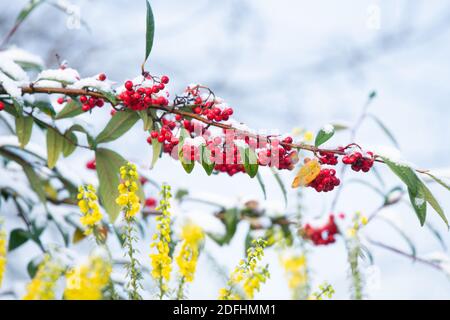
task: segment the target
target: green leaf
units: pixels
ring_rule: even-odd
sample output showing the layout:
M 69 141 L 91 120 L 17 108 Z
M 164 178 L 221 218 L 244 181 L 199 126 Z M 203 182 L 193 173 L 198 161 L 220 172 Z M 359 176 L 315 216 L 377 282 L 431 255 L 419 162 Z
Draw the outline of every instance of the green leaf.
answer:
M 211 151 L 204 145 L 202 145 L 201 149 L 202 155 L 202 159 L 201 157 L 203 167 L 208 176 L 211 175 L 214 169 L 215 165 L 215 163 L 211 161 Z
M 116 140 L 129 130 L 139 120 L 139 116 L 135 112 L 131 111 L 122 111 L 116 113 L 110 120 L 104 129 L 99 134 L 95 139 L 96 144 L 108 142 Z
M 138 114 L 143 121 L 143 127 L 144 131 L 149 131 L 153 126 L 153 121 L 152 117 L 148 114 L 147 110 L 141 110 L 143 111 L 138 111 Z
M 265 201 L 267 198 L 266 188 L 263 180 L 259 172 L 258 172 L 256 176 L 259 184 L 263 193 Z
M 372 114 L 368 114 L 368 117 L 372 118 L 377 124 L 385 134 L 397 148 L 400 148 L 399 143 L 391 132 L 379 118 Z
M 334 135 L 335 131 L 335 130 L 334 126 L 330 125 L 329 125 L 319 130 L 318 134 L 316 135 L 315 142 L 315 146 L 318 147 L 328 141 Z
M 382 158 L 388 167 L 407 185 L 411 203 L 416 213 L 419 218 L 421 225 L 423 226 L 426 216 L 426 203 L 428 202 L 439 215 L 448 227 L 449 226 L 448 221 L 444 213 L 442 208 L 431 192 L 425 184 L 419 178 L 412 168 L 405 165 L 400 165 L 395 163 L 384 157 Z
M 66 134 L 68 134 L 70 132 L 79 132 L 85 134 L 87 138 L 87 140 L 90 146 L 93 147 L 95 146 L 95 142 L 93 137 L 92 136 L 85 128 L 78 124 L 74 124 L 76 125 L 72 125 L 68 130 L 67 128 Z
M 16 132 L 19 142 L 21 148 L 23 148 L 27 145 L 30 140 L 32 131 L 33 123 L 33 118 L 31 117 L 26 116 L 24 117 L 19 117 L 15 118 Z
M 46 195 L 44 190 L 42 181 L 36 173 L 31 165 L 23 161 L 22 166 L 22 167 L 30 183 L 31 188 L 35 191 L 39 198 L 42 203 L 46 203 Z
M 53 107 L 50 103 L 43 101 L 36 101 L 33 105 L 34 107 L 39 109 L 40 111 L 49 116 L 52 118 L 54 118 L 56 114 L 56 113 Z
M 97 88 L 93 88 L 96 89 L 94 90 L 100 93 L 105 97 L 107 101 L 113 105 L 117 105 L 118 104 L 118 100 L 117 97 L 113 93 L 106 91 L 101 90 Z
M 17 18 L 16 19 L 16 24 L 19 24 L 23 22 L 29 15 L 33 10 L 45 1 L 46 0 L 30 0 L 28 4 L 21 10 Z
M 42 261 L 42 257 L 40 256 L 36 258 L 31 259 L 27 265 L 27 271 L 30 278 L 31 279 L 33 279 L 35 276 L 38 270 L 39 266 Z
M 286 207 L 288 202 L 287 195 L 287 191 L 283 182 L 277 171 L 272 167 L 271 166 L 271 171 L 274 177 L 282 192 L 284 199 L 285 205 Z
M 422 187 L 425 197 L 425 199 L 438 214 L 441 218 L 446 224 L 448 227 L 449 225 L 449 224 L 444 212 L 442 208 L 437 200 L 433 195 L 427 186 L 422 182 Z
M 146 43 L 145 58 L 143 64 L 144 65 L 148 58 L 151 52 L 153 45 L 154 36 L 155 30 L 155 24 L 153 12 L 149 0 L 147 0 L 146 3 L 147 10 L 146 23 Z
M 255 151 L 248 147 L 242 148 L 244 147 L 240 147 L 239 149 L 241 158 L 242 159 L 245 171 L 251 178 L 255 177 L 258 171 L 258 161 Z
M 347 124 L 339 123 L 332 123 L 331 125 L 333 126 L 336 132 L 339 131 L 344 131 L 349 129 L 349 126 Z
M 427 172 L 423 173 L 428 176 L 434 180 L 436 182 L 442 186 L 446 189 L 450 191 L 450 185 L 445 182 L 439 178 Z
M 408 187 L 408 192 L 410 200 L 411 203 L 419 219 L 421 226 L 423 226 L 426 220 L 427 204 L 423 190 L 420 188 L 417 189 L 416 192 Z
M 46 138 L 47 142 L 47 164 L 50 169 L 51 169 L 55 166 L 58 159 L 62 151 L 64 138 L 57 130 L 51 127 L 50 126 L 47 130 L 47 134 Z
M 236 232 L 237 228 L 240 218 L 240 213 L 236 208 L 232 208 L 220 213 L 222 222 L 225 224 L 225 228 L 226 232 L 223 236 L 218 236 L 214 234 L 208 233 L 209 237 L 217 243 L 222 246 L 222 245 L 230 243 Z
M 65 158 L 69 156 L 76 150 L 78 141 L 77 136 L 71 131 L 66 131 L 65 135 L 66 139 L 63 140 L 63 145 L 62 152 Z
M 15 229 L 10 232 L 10 234 L 8 244 L 8 252 L 12 251 L 16 249 L 25 243 L 30 239 L 31 239 L 31 234 L 27 231 L 23 229 Z
M 58 120 L 66 118 L 69 118 L 77 116 L 83 113 L 82 107 L 81 103 L 77 100 L 75 99 L 71 99 L 70 101 L 66 103 L 62 110 L 58 113 L 56 114 L 55 119 Z
M 126 163 L 125 159 L 117 153 L 111 150 L 103 148 L 98 148 L 96 151 L 96 168 L 99 181 L 99 196 L 102 204 L 109 216 L 111 224 L 114 222 L 121 210 L 121 208 L 115 201 L 119 194 L 117 187 L 120 183 L 119 174 L 120 167 Z
M 155 165 L 161 154 L 162 147 L 162 143 L 158 142 L 158 140 L 156 139 L 152 139 L 152 160 L 150 168 L 153 169 Z
M 180 132 L 179 142 L 177 146 L 178 148 L 178 154 L 179 160 L 181 163 L 185 171 L 189 174 L 192 172 L 195 166 L 195 161 L 191 161 L 187 162 L 186 161 L 183 154 L 183 146 L 186 138 L 191 136 L 190 135 L 186 129 L 182 128 Z

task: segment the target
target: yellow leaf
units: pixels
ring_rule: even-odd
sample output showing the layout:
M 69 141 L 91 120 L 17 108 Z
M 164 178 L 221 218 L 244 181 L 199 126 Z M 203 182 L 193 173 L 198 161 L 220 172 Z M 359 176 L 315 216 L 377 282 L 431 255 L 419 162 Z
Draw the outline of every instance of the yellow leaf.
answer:
M 308 162 L 303 166 L 301 167 L 294 180 L 292 184 L 292 188 L 296 188 L 300 186 L 305 186 L 312 182 L 319 174 L 321 169 L 319 162 L 315 159 Z

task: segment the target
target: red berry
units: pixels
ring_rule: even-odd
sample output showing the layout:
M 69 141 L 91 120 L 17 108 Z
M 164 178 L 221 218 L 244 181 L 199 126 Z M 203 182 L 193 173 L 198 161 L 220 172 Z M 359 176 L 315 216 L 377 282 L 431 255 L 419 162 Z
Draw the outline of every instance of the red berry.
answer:
M 84 104 L 82 107 L 82 111 L 86 112 L 90 110 L 91 108 L 89 104 Z
M 152 197 L 148 198 L 145 201 L 145 206 L 148 207 L 155 207 L 156 205 L 156 199 Z
M 79 99 L 82 104 L 88 103 L 87 102 L 88 100 L 86 96 L 81 96 Z
M 3 111 L 4 109 L 4 103 L 0 101 L 0 111 Z
M 124 85 L 127 90 L 131 91 L 133 88 L 133 82 L 128 80 L 128 81 L 125 82 L 125 85 Z
M 170 83 L 169 82 L 169 77 L 165 75 L 164 74 L 161 78 L 161 83 L 166 84 Z
M 98 77 L 99 80 L 102 81 L 106 80 L 106 75 L 103 73 L 101 73 Z
M 65 101 L 63 97 L 59 97 L 57 100 L 58 105 L 59 104 L 63 104 Z

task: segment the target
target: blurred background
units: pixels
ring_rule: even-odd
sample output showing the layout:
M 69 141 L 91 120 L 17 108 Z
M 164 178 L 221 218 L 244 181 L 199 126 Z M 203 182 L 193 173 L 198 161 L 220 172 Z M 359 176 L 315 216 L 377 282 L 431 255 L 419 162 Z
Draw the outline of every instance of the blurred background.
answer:
M 450 104 L 450 5 L 449 1 L 401 0 L 292 1 L 244 0 L 212 1 L 152 0 L 156 24 L 155 44 L 146 68 L 154 74 L 170 76 L 170 92 L 179 93 L 190 83 L 206 84 L 234 108 L 236 119 L 255 129 L 274 130 L 283 133 L 299 127 L 315 131 L 328 122 L 354 124 L 371 91 L 377 94 L 369 109 L 390 128 L 398 141 L 403 157 L 420 167 L 438 169 L 450 175 Z M 58 68 L 57 54 L 85 77 L 105 71 L 109 79 L 120 82 L 137 76 L 144 55 L 145 19 L 145 1 L 140 1 L 55 1 L 71 9 L 81 22 L 52 5 L 43 5 L 34 11 L 9 42 L 44 58 L 47 67 Z M 449 299 L 450 283 L 446 274 L 376 247 L 373 251 L 375 263 L 367 272 L 376 274 L 375 285 L 368 287 L 367 298 L 404 299 Z M 242 174 L 231 177 L 220 175 L 209 177 L 197 168 L 190 176 L 173 160 L 163 157 L 150 174 L 156 181 L 169 183 L 175 188 L 187 188 L 195 197 L 216 198 L 231 204 L 251 199 L 264 200 L 257 182 Z M 349 298 L 348 270 L 344 242 L 338 240 L 337 244 L 312 250 L 310 263 L 314 287 L 325 280 L 334 285 L 337 299 Z M 384 213 L 395 218 L 415 241 L 419 255 L 424 256 L 443 249 L 430 232 L 420 227 L 413 211 L 406 203 Z M 347 184 L 334 211 L 350 214 L 358 210 L 368 214 L 380 205 L 380 198 L 369 189 L 356 184 Z M 138 125 L 134 130 L 110 146 L 130 160 L 147 167 L 151 158 L 151 150 L 141 129 Z M 231 244 L 222 248 L 207 241 L 207 249 L 219 264 L 230 270 L 238 261 L 243 251 L 247 225 L 243 222 Z M 290 295 L 277 255 L 269 250 L 265 260 L 272 265 L 271 278 L 256 297 L 263 299 L 287 299 Z M 189 290 L 189 298 L 215 298 L 223 282 L 212 274 L 206 258 L 202 256 L 196 280 Z M 393 145 L 373 120 L 368 119 L 358 132 L 356 141 L 367 149 Z M 308 189 L 303 194 L 305 215 L 312 218 L 328 214 L 334 194 L 318 194 Z M 270 172 L 261 170 L 268 192 L 268 202 L 282 212 L 295 209 L 295 191 L 289 191 L 289 205 L 284 207 L 283 197 Z M 407 250 L 407 246 L 397 233 L 381 222 L 373 222 L 366 229 L 369 236 Z M 3 1 L 0 12 L 0 33 L 3 37 L 12 26 L 19 11 L 28 1 Z M 86 171 L 84 163 L 94 156 L 88 152 L 79 151 L 76 156 L 63 161 L 72 172 L 89 180 L 93 174 Z M 103 127 L 110 114 L 105 109 L 85 119 L 97 133 Z M 445 244 L 450 244 L 447 228 L 430 208 L 427 219 L 443 234 Z M 450 198 L 444 189 L 431 186 L 448 215 L 450 211 Z M 390 187 L 400 184 L 392 174 L 379 166 Z M 197 213 L 211 213 L 211 207 L 194 204 L 188 209 Z M 349 143 L 349 133 L 341 132 L 332 140 L 336 143 Z M 282 172 L 282 178 L 289 187 L 293 172 Z M 12 271 L 17 281 L 26 281 L 26 273 Z M 148 244 L 141 248 L 144 263 L 148 259 Z M 13 259 L 19 259 L 24 252 L 18 249 Z

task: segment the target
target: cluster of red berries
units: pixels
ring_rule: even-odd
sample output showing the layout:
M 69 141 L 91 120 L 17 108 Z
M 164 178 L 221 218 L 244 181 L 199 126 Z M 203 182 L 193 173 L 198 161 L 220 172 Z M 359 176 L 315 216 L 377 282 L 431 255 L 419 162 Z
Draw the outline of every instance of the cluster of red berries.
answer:
M 153 80 L 153 85 L 151 86 L 145 87 L 140 84 L 135 84 L 131 81 L 126 81 L 124 85 L 126 90 L 121 93 L 118 97 L 126 107 L 132 110 L 145 110 L 153 105 L 166 106 L 170 103 L 167 98 L 161 95 L 157 95 L 160 91 L 164 89 L 166 84 L 168 84 L 169 80 L 168 76 L 162 76 L 158 82 L 154 77 L 148 76 L 146 80 Z
M 223 105 L 221 99 L 216 99 L 212 92 L 208 89 L 209 94 L 205 95 L 201 95 L 202 86 L 195 86 L 186 88 L 186 97 L 188 102 L 194 104 L 193 112 L 196 114 L 205 116 L 208 120 L 217 122 L 229 120 L 230 116 L 234 113 L 233 108 Z
M 308 186 L 313 188 L 318 192 L 327 192 L 331 191 L 336 187 L 340 185 L 340 180 L 335 176 L 336 172 L 334 169 L 321 169 L 320 173 L 319 174 L 312 182 L 308 184 Z
M 3 111 L 4 109 L 4 103 L 0 101 L 0 111 Z
M 167 153 L 171 153 L 174 147 L 179 144 L 179 138 L 175 137 L 172 131 L 177 127 L 177 121 L 181 121 L 181 118 L 178 114 L 175 118 L 176 121 L 169 120 L 166 118 L 161 118 L 162 126 L 159 132 L 155 130 L 151 132 L 149 138 L 148 136 L 147 141 L 150 145 L 155 138 L 158 142 L 163 143 L 163 152 Z
M 219 172 L 226 172 L 230 177 L 240 172 L 245 172 L 245 168 L 241 161 L 241 158 L 238 147 L 235 145 L 233 145 L 231 150 L 227 151 L 222 149 L 217 145 L 210 144 L 211 155 L 213 159 L 221 159 L 221 163 L 215 164 L 215 170 Z
M 98 107 L 100 108 L 104 106 L 104 100 L 101 98 L 92 97 L 88 97 L 83 95 L 79 99 L 82 104 L 82 110 L 85 112 L 89 111 L 96 107 Z
M 366 155 L 364 155 L 360 152 L 355 152 L 349 155 L 345 155 L 342 160 L 344 164 L 349 165 L 351 165 L 352 170 L 356 171 L 357 172 L 361 171 L 366 172 L 370 171 L 374 163 L 374 156 L 372 152 L 366 152 Z
M 325 152 L 321 151 L 320 154 L 319 160 L 321 164 L 333 165 L 337 165 L 338 161 L 338 158 L 334 153 L 330 152 Z
M 335 222 L 334 215 L 330 215 L 328 222 L 324 226 L 320 227 L 313 227 L 309 224 L 306 224 L 302 231 L 304 238 L 312 241 L 314 245 L 328 245 L 334 243 L 336 240 L 335 235 L 340 233 Z

